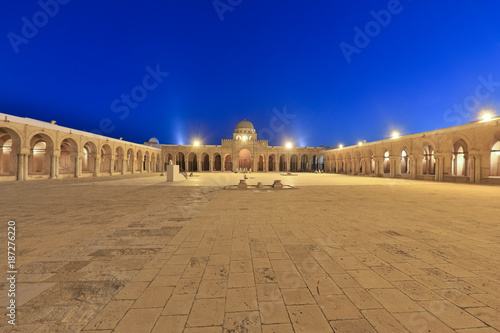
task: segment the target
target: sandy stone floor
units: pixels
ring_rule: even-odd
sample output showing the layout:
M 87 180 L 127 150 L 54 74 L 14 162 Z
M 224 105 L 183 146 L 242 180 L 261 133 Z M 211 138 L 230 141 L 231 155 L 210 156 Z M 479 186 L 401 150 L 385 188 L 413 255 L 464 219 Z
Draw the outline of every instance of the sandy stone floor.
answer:
M 298 188 L 287 190 L 222 190 L 222 185 L 238 183 L 242 176 L 235 174 L 197 174 L 184 182 L 172 184 L 157 175 L 52 181 L 34 181 L 18 183 L 1 183 L 0 220 L 4 221 L 0 253 L 6 258 L 6 222 L 13 219 L 17 222 L 18 304 L 18 326 L 14 331 L 3 314 L 0 332 L 77 332 L 96 333 L 186 332 L 442 332 L 500 332 L 500 188 L 496 187 L 333 175 L 303 174 L 288 176 L 273 174 L 250 174 L 249 185 L 260 181 L 270 185 L 275 178 Z M 0 304 L 5 309 L 7 300 L 6 282 L 0 281 Z M 6 273 L 6 259 L 1 259 L 0 268 Z

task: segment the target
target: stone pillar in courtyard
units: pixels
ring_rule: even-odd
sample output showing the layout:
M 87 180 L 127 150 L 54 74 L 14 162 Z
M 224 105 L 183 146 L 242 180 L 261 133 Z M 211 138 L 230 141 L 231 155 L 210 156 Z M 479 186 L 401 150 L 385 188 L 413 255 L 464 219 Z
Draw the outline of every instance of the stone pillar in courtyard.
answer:
M 99 176 L 100 172 L 100 163 L 101 161 L 99 157 L 95 157 L 94 164 L 95 168 L 94 172 L 94 176 Z
M 26 154 L 19 153 L 17 156 L 18 156 L 17 171 L 17 180 L 21 181 L 24 180 L 25 180 L 24 175 L 24 159 L 27 158 Z
M 422 160 L 424 156 L 410 155 L 409 159 L 410 167 L 410 178 L 414 180 L 418 179 L 417 178 L 418 172 L 417 160 L 418 161 L 420 157 L 420 160 Z
M 80 178 L 82 174 L 82 160 L 83 154 L 79 153 L 76 157 L 75 160 L 75 176 L 76 178 Z
M 124 175 L 127 169 L 128 160 L 124 158 L 122 161 L 122 167 L 121 174 Z

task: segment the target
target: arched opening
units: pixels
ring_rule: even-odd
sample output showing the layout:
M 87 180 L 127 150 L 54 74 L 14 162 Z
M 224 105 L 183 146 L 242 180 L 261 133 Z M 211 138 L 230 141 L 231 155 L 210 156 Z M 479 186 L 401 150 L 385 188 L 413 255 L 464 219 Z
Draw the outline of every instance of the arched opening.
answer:
M 135 156 L 134 152 L 132 148 L 131 148 L 127 150 L 127 171 L 132 173 L 134 165 L 135 161 Z
M 324 157 L 325 156 L 321 155 L 318 160 L 318 171 L 324 171 Z
M 53 142 L 47 135 L 43 134 L 38 134 L 33 136 L 30 143 L 30 149 L 31 151 L 29 159 L 29 174 L 34 175 L 39 175 L 50 174 L 51 158 L 52 153 L 53 155 Z
M 75 175 L 76 169 L 76 161 L 78 154 L 78 149 L 77 144 L 74 140 L 70 139 L 64 139 L 60 146 L 59 169 L 59 174 L 71 174 Z
M 435 175 L 435 163 L 434 150 L 432 146 L 427 144 L 424 148 L 424 154 L 422 162 L 422 174 L 425 175 Z
M 337 173 L 336 158 L 336 157 L 333 153 L 331 156 L 331 172 L 336 173 Z
M 201 158 L 202 158 L 201 172 L 202 171 L 210 171 L 209 162 L 209 155 L 207 153 L 203 153 Z
M 155 153 L 151 153 L 150 170 L 152 172 L 156 172 L 156 155 Z
M 390 160 L 389 155 L 390 157 L 389 151 L 386 150 L 384 153 L 383 166 L 383 170 L 385 174 L 389 174 L 390 172 Z
M 221 159 L 221 155 L 217 153 L 215 153 L 214 156 L 214 163 L 213 170 L 216 171 L 222 171 L 221 167 L 222 167 Z
M 95 171 L 95 160 L 97 156 L 97 149 L 96 145 L 92 142 L 86 142 L 83 147 L 82 151 L 83 155 L 82 160 L 82 173 L 94 173 Z
M 0 176 L 13 176 L 17 175 L 17 171 L 18 155 L 17 155 L 20 151 L 20 139 L 17 133 L 9 129 L 4 128 L 0 128 Z
M 167 165 L 171 164 L 170 163 L 171 160 L 173 164 L 173 159 L 172 154 L 168 153 L 165 156 L 164 164 L 164 168 L 165 172 L 167 169 Z
M 135 166 L 135 170 L 140 172 L 141 171 L 143 170 L 143 154 L 141 150 L 140 150 L 136 152 Z
M 264 170 L 265 161 L 264 159 L 264 155 L 260 154 L 262 155 L 259 155 L 258 170 L 259 171 L 263 172 Z
M 350 153 L 347 153 L 346 158 L 345 171 L 349 174 L 353 173 L 352 172 L 352 162 Z
M 290 171 L 295 172 L 299 171 L 298 170 L 299 162 L 298 164 L 299 159 L 297 155 L 293 154 L 290 159 Z
M 460 138 L 453 146 L 452 175 L 457 176 L 468 176 L 468 153 L 467 144 Z
M 308 156 L 304 154 L 304 155 L 301 156 L 300 170 L 304 172 L 307 171 L 308 171 Z
M 124 151 L 122 147 L 117 147 L 115 150 L 115 156 L 114 165 L 114 169 L 113 167 L 114 172 L 123 172 Z
M 178 152 L 176 156 L 176 165 L 180 165 L 179 166 L 180 171 L 185 171 L 186 169 L 185 161 L 185 157 L 183 153 L 182 152 Z
M 368 159 L 367 166 L 368 170 L 367 170 L 369 174 L 371 174 L 375 172 L 375 160 L 374 162 L 373 154 L 372 150 L 368 150 L 367 155 Z
M 318 170 L 318 157 L 315 155 L 313 155 L 311 159 L 311 169 L 313 172 Z
M 147 150 L 144 155 L 143 161 L 143 165 L 142 167 L 144 171 L 151 171 L 148 169 L 148 165 L 150 164 L 150 154 Z
M 245 170 L 251 170 L 252 165 L 251 154 L 251 153 L 247 148 L 243 149 L 239 152 L 239 168 Z
M 273 153 L 271 156 L 270 154 L 268 161 L 269 159 L 268 164 L 269 164 L 268 166 L 268 170 L 271 171 L 276 171 L 275 165 L 276 159 L 276 157 Z
M 356 151 L 355 154 L 355 161 L 357 165 L 355 166 L 356 168 L 357 173 L 360 173 L 360 175 L 363 171 L 363 169 L 361 155 L 360 151 Z
M 232 171 L 232 160 L 231 155 L 227 155 L 225 156 L 224 171 Z
M 282 154 L 280 157 L 279 167 L 279 171 L 287 171 L 287 162 L 286 155 Z
M 106 144 L 104 144 L 101 149 L 101 156 L 100 154 L 101 159 L 100 172 L 103 173 L 108 173 L 108 175 L 111 171 L 111 165 L 112 151 L 110 146 Z
M 490 157 L 490 177 L 500 177 L 500 141 L 497 141 L 492 147 Z
M 401 154 L 401 174 L 408 174 L 410 173 L 410 169 L 409 158 L 407 151 L 404 149 Z
M 188 157 L 188 171 L 191 172 L 197 172 L 198 170 L 198 158 L 196 154 L 197 153 L 191 152 Z

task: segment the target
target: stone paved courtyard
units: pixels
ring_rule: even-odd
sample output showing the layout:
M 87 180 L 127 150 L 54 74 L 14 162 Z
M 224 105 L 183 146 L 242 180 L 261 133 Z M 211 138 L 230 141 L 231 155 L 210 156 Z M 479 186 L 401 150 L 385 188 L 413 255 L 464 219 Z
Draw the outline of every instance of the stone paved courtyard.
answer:
M 319 174 L 301 174 L 290 176 L 270 173 L 250 175 L 249 185 L 260 181 L 270 185 L 275 178 L 298 189 L 276 191 L 256 190 L 222 190 L 222 185 L 237 184 L 242 174 L 197 174 L 186 182 L 169 184 L 157 175 L 52 181 L 36 181 L 1 184 L 0 218 L 4 221 L 13 219 L 17 222 L 18 268 L 18 326 L 13 330 L 5 318 L 0 322 L 1 332 L 132 332 L 219 332 L 500 332 L 500 191 L 498 187 Z M 5 310 L 7 299 L 6 285 L 2 279 L 0 301 Z M 1 261 L 1 270 L 7 272 L 5 259 Z M 6 222 L 1 241 L 6 239 Z

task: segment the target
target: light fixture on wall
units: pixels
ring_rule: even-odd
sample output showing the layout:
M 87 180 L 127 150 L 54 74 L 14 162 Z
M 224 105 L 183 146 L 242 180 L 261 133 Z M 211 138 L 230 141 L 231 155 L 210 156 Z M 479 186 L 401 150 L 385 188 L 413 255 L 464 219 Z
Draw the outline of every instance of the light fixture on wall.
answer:
M 195 142 L 194 140 L 193 146 L 198 147 L 200 146 L 200 143 L 197 139 Z
M 393 132 L 392 135 L 392 139 L 396 139 L 400 137 L 400 134 L 397 132 Z
M 285 145 L 285 146 L 287 149 L 291 149 L 293 146 L 291 142 L 287 142 Z

